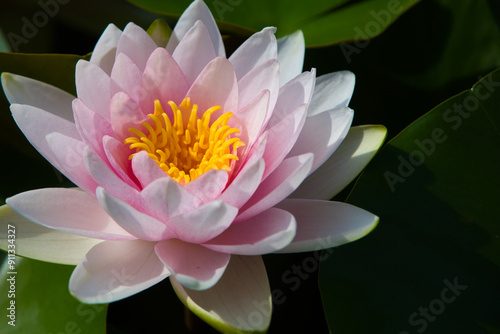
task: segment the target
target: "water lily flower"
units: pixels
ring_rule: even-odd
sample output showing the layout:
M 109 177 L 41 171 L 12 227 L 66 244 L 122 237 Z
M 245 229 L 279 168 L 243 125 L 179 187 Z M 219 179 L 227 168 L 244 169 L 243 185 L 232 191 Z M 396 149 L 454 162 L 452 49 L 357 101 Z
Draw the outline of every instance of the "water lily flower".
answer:
M 84 303 L 108 303 L 133 295 L 169 277 L 178 296 L 193 312 L 219 330 L 266 331 L 271 318 L 271 292 L 261 254 L 311 251 L 337 246 L 363 237 L 377 225 L 378 217 L 350 204 L 328 201 L 355 178 L 377 151 L 386 136 L 383 126 L 351 126 L 353 112 L 348 106 L 354 87 L 354 75 L 349 72 L 338 72 L 316 77 L 315 70 L 302 72 L 305 46 L 301 31 L 276 40 L 274 28 L 266 28 L 250 37 L 228 58 L 217 26 L 207 6 L 200 0 L 196 0 L 182 14 L 167 43 L 130 22 L 123 31 L 111 24 L 102 34 L 89 61 L 81 60 L 76 65 L 76 97 L 48 84 L 18 75 L 3 72 L 2 82 L 15 121 L 31 144 L 78 188 L 37 189 L 12 196 L 0 210 L 0 222 L 17 225 L 17 249 L 19 254 L 39 260 L 76 265 L 69 283 L 70 292 Z M 1 248 L 6 249 L 6 241 L 2 233 Z

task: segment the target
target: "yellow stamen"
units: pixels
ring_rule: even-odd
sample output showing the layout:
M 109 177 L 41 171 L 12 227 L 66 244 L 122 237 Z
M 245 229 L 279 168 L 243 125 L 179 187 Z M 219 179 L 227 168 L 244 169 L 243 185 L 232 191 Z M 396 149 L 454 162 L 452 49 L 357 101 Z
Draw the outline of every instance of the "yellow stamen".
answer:
M 190 98 L 185 98 L 178 107 L 172 100 L 168 102 L 174 118 L 172 123 L 169 117 L 164 111 L 158 99 L 154 101 L 154 114 L 147 115 L 153 123 L 143 122 L 144 131 L 133 128 L 128 130 L 134 135 L 124 140 L 124 144 L 136 152 L 130 155 L 129 160 L 138 152 L 145 151 L 160 167 L 167 174 L 181 184 L 185 184 L 197 178 L 211 169 L 231 171 L 232 163 L 238 160 L 237 149 L 245 144 L 238 138 L 233 135 L 241 132 L 235 128 L 231 128 L 227 123 L 233 115 L 231 112 L 225 112 L 211 123 L 211 115 L 222 108 L 215 105 L 204 112 L 200 119 L 197 115 L 198 105 L 191 106 Z M 183 114 L 189 116 L 186 124 L 184 123 Z

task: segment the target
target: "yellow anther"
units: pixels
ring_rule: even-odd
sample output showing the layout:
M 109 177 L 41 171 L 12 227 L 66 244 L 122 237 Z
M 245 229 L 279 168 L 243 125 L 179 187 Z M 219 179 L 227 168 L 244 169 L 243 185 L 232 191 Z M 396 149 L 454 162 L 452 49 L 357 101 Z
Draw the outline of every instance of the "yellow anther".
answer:
M 165 113 L 159 100 L 154 101 L 154 113 L 147 115 L 152 121 L 140 123 L 148 134 L 136 128 L 128 129 L 134 136 L 125 139 L 124 144 L 134 151 L 130 156 L 129 160 L 140 151 L 146 151 L 149 156 L 156 161 L 160 168 L 168 175 L 183 185 L 199 177 L 204 173 L 212 169 L 231 171 L 234 161 L 239 161 L 237 149 L 245 145 L 240 138 L 233 135 L 240 133 L 239 129 L 231 128 L 227 123 L 233 115 L 231 112 L 222 113 L 217 119 L 211 122 L 211 116 L 217 111 L 221 110 L 221 106 L 214 106 L 206 110 L 201 117 L 198 117 L 198 108 L 197 104 L 191 105 L 190 98 L 185 98 L 178 106 L 172 101 L 168 102 L 172 112 L 173 120 Z M 189 116 L 186 125 L 182 115 Z

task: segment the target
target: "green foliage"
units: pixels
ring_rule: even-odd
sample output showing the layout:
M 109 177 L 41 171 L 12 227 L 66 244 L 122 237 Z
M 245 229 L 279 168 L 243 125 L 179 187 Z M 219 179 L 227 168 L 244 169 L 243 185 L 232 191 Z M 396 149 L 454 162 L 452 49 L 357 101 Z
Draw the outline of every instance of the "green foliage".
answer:
M 69 294 L 68 287 L 69 278 L 74 267 L 47 263 L 23 258 L 15 257 L 15 274 L 10 274 L 13 270 L 9 268 L 7 261 L 4 262 L 0 275 L 0 289 L 3 295 L 0 301 L 0 307 L 3 311 L 2 321 L 0 323 L 0 332 L 4 334 L 15 333 L 85 333 L 102 334 L 106 333 L 106 322 L 107 304 L 92 305 L 82 304 Z M 5 315 L 14 315 L 11 319 Z M 10 320 L 15 326 L 9 325 Z
M 474 87 L 444 102 L 420 118 L 389 142 L 379 153 L 362 175 L 347 201 L 381 216 L 379 226 L 368 237 L 339 249 L 320 268 L 320 285 L 329 327 L 337 333 L 419 333 L 429 328 L 429 333 L 494 333 L 500 329 L 500 321 L 497 316 L 500 312 L 500 230 L 498 196 L 500 180 L 497 176 L 500 141 L 500 69 L 480 80 Z
M 359 38 L 359 30 L 365 38 L 372 38 L 380 34 L 395 20 L 420 0 L 370 0 L 358 1 L 342 0 L 328 1 L 318 0 L 304 1 L 278 0 L 274 1 L 260 0 L 245 1 L 241 0 L 216 0 L 206 2 L 224 33 L 248 35 L 252 32 L 258 31 L 267 26 L 274 26 L 278 27 L 277 36 L 283 36 L 289 34 L 300 28 L 304 31 L 307 46 L 316 46 L 334 44 Z M 166 16 L 170 18 L 178 18 L 192 0 L 173 1 L 151 0 L 128 0 L 134 4 L 140 7 Z

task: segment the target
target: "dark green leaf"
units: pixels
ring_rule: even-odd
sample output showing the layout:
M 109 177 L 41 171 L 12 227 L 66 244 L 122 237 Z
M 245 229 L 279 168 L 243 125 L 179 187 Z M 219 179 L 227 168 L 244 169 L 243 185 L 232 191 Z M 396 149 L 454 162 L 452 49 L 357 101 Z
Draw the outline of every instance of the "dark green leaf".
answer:
M 500 70 L 496 70 L 472 88 L 444 102 L 409 126 L 385 146 L 362 175 L 347 201 L 380 216 L 380 222 L 375 231 L 360 241 L 338 248 L 321 267 L 320 284 L 326 314 L 330 328 L 335 333 L 458 333 L 499 333 L 500 326 L 500 219 L 498 166 L 500 161 Z
M 245 1 L 241 0 L 216 0 L 206 2 L 219 24 L 222 31 L 230 33 L 248 35 L 252 32 L 258 31 L 267 26 L 274 26 L 278 27 L 277 36 L 283 36 L 289 34 L 299 29 L 303 29 L 307 46 L 314 46 L 334 44 L 359 38 L 372 38 L 384 31 L 388 26 L 404 12 L 420 0 L 369 0 L 361 1 L 337 0 L 333 1 L 313 0 L 309 1 L 289 0 L 270 1 L 264 0 Z M 160 0 L 128 0 L 142 8 L 173 18 L 177 18 L 191 2 L 191 0 L 168 2 Z

